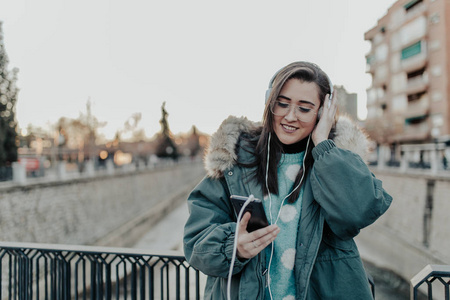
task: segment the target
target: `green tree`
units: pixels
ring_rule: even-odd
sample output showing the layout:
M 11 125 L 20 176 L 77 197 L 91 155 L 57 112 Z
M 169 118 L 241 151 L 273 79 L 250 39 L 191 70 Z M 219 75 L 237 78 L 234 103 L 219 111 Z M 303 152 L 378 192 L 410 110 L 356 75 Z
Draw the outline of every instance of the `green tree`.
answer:
M 165 101 L 161 108 L 162 116 L 160 121 L 161 127 L 161 131 L 158 135 L 157 141 L 156 154 L 158 157 L 167 158 L 178 159 L 178 150 L 172 138 L 167 118 L 168 117 L 168 113 L 165 108 Z
M 16 85 L 18 69 L 16 67 L 11 71 L 8 70 L 8 66 L 9 60 L 5 50 L 3 39 L 2 22 L 0 22 L 0 166 L 6 166 L 17 160 L 18 137 L 17 132 L 17 122 L 15 116 L 15 108 L 17 100 L 18 90 Z

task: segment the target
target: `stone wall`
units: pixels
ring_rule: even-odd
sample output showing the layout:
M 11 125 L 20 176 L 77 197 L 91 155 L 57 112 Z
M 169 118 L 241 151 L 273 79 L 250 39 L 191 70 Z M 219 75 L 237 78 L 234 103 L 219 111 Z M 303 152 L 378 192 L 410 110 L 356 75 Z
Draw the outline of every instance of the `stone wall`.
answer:
M 356 240 L 363 258 L 377 265 L 391 270 L 408 280 L 413 277 L 428 264 L 450 264 L 450 238 L 448 231 L 450 224 L 450 176 L 433 176 L 427 173 L 407 174 L 394 170 L 373 170 L 376 176 L 383 181 L 384 188 L 393 198 L 392 205 L 384 215 L 372 225 L 362 230 Z
M 164 211 L 174 205 L 170 204 L 177 199 L 185 199 L 190 191 L 200 180 L 204 174 L 202 163 L 179 164 L 157 168 L 152 170 L 140 170 L 127 173 L 69 180 L 4 187 L 0 187 L 0 240 L 4 241 L 91 245 L 126 246 L 134 241 L 124 241 L 113 232 L 121 231 L 122 235 L 129 236 L 136 235 L 139 228 L 135 230 L 128 224 L 135 222 L 134 226 L 143 225 L 140 230 L 147 230 L 150 225 L 164 216 Z M 128 228 L 129 232 L 125 232 L 123 228 Z

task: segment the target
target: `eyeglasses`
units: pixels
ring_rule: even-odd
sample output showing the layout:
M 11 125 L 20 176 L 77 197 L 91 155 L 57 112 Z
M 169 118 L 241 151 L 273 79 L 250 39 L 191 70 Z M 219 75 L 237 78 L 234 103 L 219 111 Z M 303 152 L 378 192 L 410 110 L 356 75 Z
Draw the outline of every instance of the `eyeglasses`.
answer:
M 286 116 L 290 111 L 292 106 L 294 106 L 294 111 L 295 115 L 299 121 L 306 122 L 310 122 L 315 118 L 313 117 L 317 114 L 312 108 L 304 107 L 306 106 L 293 105 L 290 103 L 277 100 L 271 107 L 271 111 L 274 115 L 279 116 Z

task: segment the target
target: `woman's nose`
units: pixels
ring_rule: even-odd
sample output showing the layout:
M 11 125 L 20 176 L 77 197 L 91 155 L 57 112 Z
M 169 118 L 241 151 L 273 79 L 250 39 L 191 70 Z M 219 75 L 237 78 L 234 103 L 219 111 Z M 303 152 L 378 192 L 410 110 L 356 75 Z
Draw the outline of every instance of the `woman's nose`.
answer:
M 291 122 L 293 122 L 297 120 L 297 116 L 295 114 L 295 106 L 291 106 L 288 112 L 285 116 L 284 118 L 288 121 Z

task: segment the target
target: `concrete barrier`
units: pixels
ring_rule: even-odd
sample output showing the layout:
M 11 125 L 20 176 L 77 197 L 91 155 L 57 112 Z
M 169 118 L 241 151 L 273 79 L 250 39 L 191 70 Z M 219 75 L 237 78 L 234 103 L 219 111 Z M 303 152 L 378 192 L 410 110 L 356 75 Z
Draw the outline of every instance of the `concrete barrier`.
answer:
M 363 259 L 368 261 L 379 267 L 391 270 L 408 281 L 427 265 L 432 264 L 446 265 L 450 264 L 450 240 L 448 236 L 450 204 L 449 198 L 450 192 L 450 176 L 438 176 L 426 173 L 418 174 L 403 173 L 398 170 L 382 169 L 384 170 L 373 170 L 376 176 L 383 181 L 383 186 L 393 197 L 392 205 L 386 213 L 372 225 L 362 230 L 356 239 Z
M 22 185 L 18 184 L 0 187 L 0 240 L 19 242 L 92 245 L 127 246 L 154 221 L 164 216 L 165 212 L 174 205 L 171 201 L 185 194 L 185 197 L 204 175 L 202 162 L 179 164 L 111 175 L 97 176 L 93 177 L 61 180 Z M 125 233 L 117 235 L 116 230 Z

